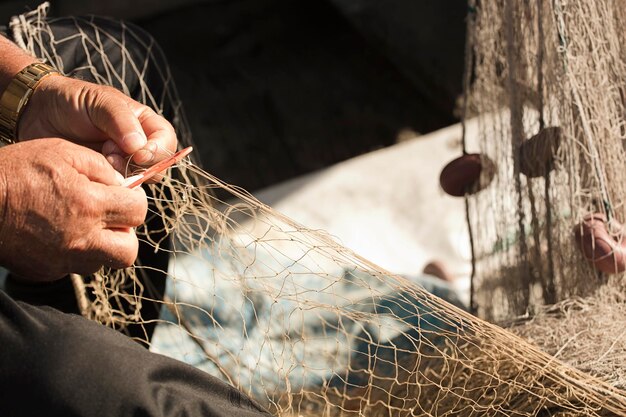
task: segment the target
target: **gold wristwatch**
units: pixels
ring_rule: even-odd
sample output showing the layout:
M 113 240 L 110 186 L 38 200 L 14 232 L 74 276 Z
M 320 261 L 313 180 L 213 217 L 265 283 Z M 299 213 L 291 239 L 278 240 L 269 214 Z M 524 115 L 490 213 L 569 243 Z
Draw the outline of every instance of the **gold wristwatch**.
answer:
M 21 70 L 12 80 L 0 98 L 0 142 L 7 144 L 14 143 L 16 138 L 18 122 L 23 111 L 39 82 L 48 75 L 60 75 L 59 71 L 48 65 L 43 63 L 34 63 Z

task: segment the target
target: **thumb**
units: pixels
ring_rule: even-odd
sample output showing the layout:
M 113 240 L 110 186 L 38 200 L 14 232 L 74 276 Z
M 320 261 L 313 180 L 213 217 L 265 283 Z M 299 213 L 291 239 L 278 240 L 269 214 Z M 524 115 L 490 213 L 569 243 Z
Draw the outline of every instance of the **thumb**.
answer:
M 86 176 L 90 181 L 97 182 L 106 185 L 120 185 L 124 181 L 124 177 L 112 167 L 103 155 L 97 152 L 82 146 L 68 143 L 72 147 L 65 152 L 65 155 L 70 157 L 72 166 L 79 173 Z
M 93 101 L 94 105 L 88 108 L 90 118 L 95 126 L 106 134 L 121 150 L 127 154 L 132 154 L 143 148 L 147 144 L 147 139 L 142 127 L 138 118 L 129 105 L 129 99 L 120 92 L 111 88 L 112 89 L 101 89 L 93 91 L 96 96 Z

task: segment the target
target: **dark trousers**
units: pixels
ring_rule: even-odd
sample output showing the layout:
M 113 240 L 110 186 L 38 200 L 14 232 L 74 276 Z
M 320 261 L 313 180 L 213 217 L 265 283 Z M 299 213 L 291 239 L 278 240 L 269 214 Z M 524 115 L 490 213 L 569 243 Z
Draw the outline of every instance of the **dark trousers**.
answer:
M 103 416 L 111 417 L 168 416 L 205 416 L 248 417 L 269 415 L 260 406 L 238 391 L 213 377 L 184 363 L 159 355 L 151 353 L 127 337 L 77 315 L 66 314 L 48 307 L 38 307 L 16 302 L 0 290 L 0 416 L 15 417 L 47 416 L 52 417 L 80 417 Z

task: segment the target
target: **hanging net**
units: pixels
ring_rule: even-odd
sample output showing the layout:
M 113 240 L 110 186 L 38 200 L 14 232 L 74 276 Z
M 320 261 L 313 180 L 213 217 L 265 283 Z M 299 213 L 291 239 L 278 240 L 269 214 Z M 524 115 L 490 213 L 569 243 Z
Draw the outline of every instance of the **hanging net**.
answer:
M 277 415 L 452 416 L 597 416 L 626 415 L 626 394 L 623 389 L 624 299 L 619 290 L 620 273 L 610 279 L 590 266 L 574 237 L 591 212 L 610 226 L 624 217 L 623 195 L 624 84 L 624 2 L 620 0 L 529 2 L 518 0 L 471 3 L 468 19 L 468 60 L 464 113 L 479 118 L 480 152 L 494 162 L 495 179 L 479 193 L 466 197 L 474 248 L 473 307 L 483 318 L 508 321 L 520 336 L 466 312 L 456 298 L 435 283 L 417 282 L 387 272 L 343 247 L 321 231 L 306 228 L 267 207 L 237 187 L 226 184 L 189 161 L 181 162 L 162 183 L 151 186 L 151 210 L 147 225 L 136 232 L 153 253 L 170 260 L 164 269 L 144 262 L 123 271 L 104 270 L 92 277 L 73 277 L 83 315 L 123 331 L 132 326 L 157 327 L 140 338 L 153 350 L 187 362 L 245 391 Z M 11 32 L 18 44 L 64 71 L 122 89 L 173 119 L 183 145 L 190 141 L 175 90 L 157 47 L 133 26 L 115 23 L 118 36 L 110 37 L 106 21 L 89 18 L 47 19 L 45 5 L 12 21 Z M 67 41 L 83 46 L 75 52 L 92 64 L 69 71 L 57 51 Z M 549 153 L 533 177 L 522 174 L 523 156 Z M 164 291 L 157 291 L 143 278 L 156 272 L 166 277 Z M 580 343 L 586 331 L 595 338 L 595 351 Z M 162 88 L 155 92 L 142 80 L 157 76 Z M 539 143 L 522 152 L 522 143 L 533 137 Z M 158 314 L 152 317 L 145 314 L 147 305 L 158 305 Z M 77 29 L 70 35 L 57 28 L 62 23 Z M 127 51 L 140 48 L 140 61 Z M 621 328 L 607 335 L 603 325 Z M 537 315 L 530 321 L 518 316 L 530 313 Z
M 612 284 L 617 286 L 625 269 L 621 246 L 621 223 L 625 218 L 626 177 L 625 173 L 624 130 L 626 70 L 623 23 L 626 6 L 625 1 L 575 2 L 541 0 L 533 2 L 482 2 L 470 17 L 471 54 L 469 59 L 466 113 L 478 116 L 480 152 L 495 163 L 497 172 L 491 184 L 469 199 L 470 225 L 475 244 L 475 303 L 479 315 L 495 321 L 536 311 L 536 307 L 577 296 L 589 296 L 616 274 Z M 589 226 L 599 230 L 601 223 L 607 231 L 605 244 L 612 247 L 602 253 L 602 242 L 589 236 Z

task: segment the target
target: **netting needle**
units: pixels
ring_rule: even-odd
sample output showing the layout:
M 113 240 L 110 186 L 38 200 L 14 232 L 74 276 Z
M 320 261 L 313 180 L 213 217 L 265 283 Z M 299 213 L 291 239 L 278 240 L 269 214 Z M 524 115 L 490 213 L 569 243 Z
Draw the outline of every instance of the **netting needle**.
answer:
M 192 152 L 193 148 L 190 146 L 179 151 L 167 158 L 153 165 L 141 173 L 127 178 L 122 185 L 128 188 L 133 189 L 177 163 L 187 156 Z

